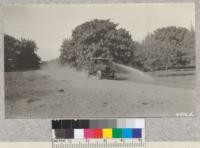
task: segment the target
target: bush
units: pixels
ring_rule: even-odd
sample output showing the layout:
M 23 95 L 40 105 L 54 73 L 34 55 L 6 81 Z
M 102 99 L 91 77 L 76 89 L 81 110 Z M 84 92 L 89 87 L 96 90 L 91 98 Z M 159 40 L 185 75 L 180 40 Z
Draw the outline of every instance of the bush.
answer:
M 36 53 L 37 49 L 37 46 L 35 42 L 31 40 L 29 40 L 23 39 L 19 40 L 13 37 L 8 35 L 4 35 L 4 51 L 5 59 L 4 57 L 5 65 L 5 71 L 12 71 L 21 70 L 34 69 L 39 68 L 40 63 L 40 59 Z

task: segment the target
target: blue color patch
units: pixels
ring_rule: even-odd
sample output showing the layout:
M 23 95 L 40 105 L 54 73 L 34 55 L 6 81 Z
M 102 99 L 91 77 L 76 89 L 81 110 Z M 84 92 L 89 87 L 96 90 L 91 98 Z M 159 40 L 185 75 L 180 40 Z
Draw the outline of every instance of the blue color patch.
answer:
M 142 129 L 140 128 L 134 128 L 136 129 L 132 129 L 132 135 L 133 133 L 132 137 L 135 138 L 142 138 Z
M 122 129 L 122 138 L 132 138 L 133 133 L 132 135 L 132 129 L 128 128 L 124 128 L 126 129 Z

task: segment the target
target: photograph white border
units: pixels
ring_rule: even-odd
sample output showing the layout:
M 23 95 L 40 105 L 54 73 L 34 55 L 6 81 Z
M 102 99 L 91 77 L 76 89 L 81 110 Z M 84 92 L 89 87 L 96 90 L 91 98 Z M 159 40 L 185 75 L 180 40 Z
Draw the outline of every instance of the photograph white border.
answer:
M 81 3 L 131 3 L 129 2 L 136 3 L 142 3 L 173 2 L 194 2 L 194 0 L 76 0 L 78 1 L 72 0 L 4 0 L 0 2 L 1 6 L 0 7 L 0 83 L 0 120 L 0 128 L 1 126 L 0 135 L 0 141 L 50 141 L 51 130 L 50 126 L 51 122 L 50 120 L 36 120 L 38 121 L 32 119 L 28 120 L 3 120 L 5 116 L 4 115 L 4 75 L 3 40 L 3 22 L 2 5 L 27 4 L 55 4 L 60 3 L 58 4 Z M 199 107 L 196 113 L 196 117 L 190 118 L 192 117 L 183 117 L 179 118 L 175 117 L 171 118 L 146 118 L 146 141 L 199 141 L 200 137 L 200 109 Z M 196 0 L 196 26 L 195 24 L 196 30 L 196 40 L 197 62 L 196 60 L 197 66 L 197 79 L 198 77 L 197 84 L 198 82 L 197 90 L 200 90 L 200 59 L 199 61 L 200 55 L 200 1 Z M 198 91 L 197 101 L 200 105 L 200 91 Z M 31 135 L 28 134 L 31 132 Z

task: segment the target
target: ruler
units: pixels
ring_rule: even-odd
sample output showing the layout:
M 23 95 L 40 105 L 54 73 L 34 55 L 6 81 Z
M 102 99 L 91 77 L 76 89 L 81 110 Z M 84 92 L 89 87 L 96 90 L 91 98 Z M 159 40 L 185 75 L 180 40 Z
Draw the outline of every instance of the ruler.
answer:
M 52 120 L 52 147 L 55 148 L 144 148 L 145 146 L 145 126 L 144 119 L 88 119 L 73 120 L 66 119 L 68 120 Z

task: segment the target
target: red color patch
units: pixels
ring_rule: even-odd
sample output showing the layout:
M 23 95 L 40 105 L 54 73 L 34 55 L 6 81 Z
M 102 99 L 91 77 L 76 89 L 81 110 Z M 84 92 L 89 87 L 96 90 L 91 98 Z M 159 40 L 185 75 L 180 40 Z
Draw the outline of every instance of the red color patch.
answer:
M 102 129 L 93 129 L 93 137 L 96 138 L 102 138 L 103 137 L 102 133 Z

